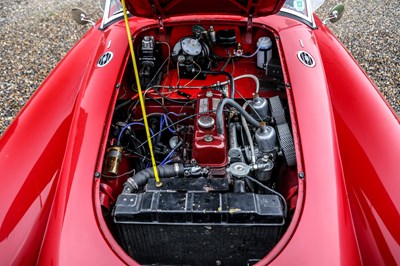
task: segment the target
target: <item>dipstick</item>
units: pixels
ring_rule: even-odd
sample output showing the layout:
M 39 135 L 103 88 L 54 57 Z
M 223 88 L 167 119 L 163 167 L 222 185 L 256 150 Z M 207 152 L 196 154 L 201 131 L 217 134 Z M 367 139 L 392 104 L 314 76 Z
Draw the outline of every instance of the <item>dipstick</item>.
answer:
M 152 165 L 157 187 L 162 186 L 162 184 L 159 177 L 155 159 L 154 157 L 153 148 L 150 132 L 148 124 L 146 110 L 141 87 L 138 71 L 136 59 L 134 52 L 133 44 L 129 25 L 127 12 L 125 2 L 125 0 L 121 0 L 126 28 L 129 46 L 132 59 L 133 67 L 138 91 L 139 99 L 141 107 L 145 128 L 147 138 L 148 146 L 149 146 Z

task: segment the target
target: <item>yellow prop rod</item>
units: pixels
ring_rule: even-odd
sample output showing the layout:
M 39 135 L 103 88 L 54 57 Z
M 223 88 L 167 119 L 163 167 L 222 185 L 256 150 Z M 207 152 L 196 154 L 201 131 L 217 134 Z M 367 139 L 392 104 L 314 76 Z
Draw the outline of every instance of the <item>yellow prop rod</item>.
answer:
M 153 148 L 150 132 L 148 124 L 146 111 L 145 104 L 143 97 L 140 81 L 138 72 L 136 58 L 134 52 L 133 44 L 129 25 L 127 12 L 125 2 L 125 0 L 121 0 L 122 4 L 125 23 L 129 46 L 132 59 L 135 77 L 137 86 L 140 103 L 145 127 L 146 134 L 150 151 L 151 160 L 155 178 L 157 186 L 162 186 L 162 184 L 159 177 L 155 159 L 154 157 Z

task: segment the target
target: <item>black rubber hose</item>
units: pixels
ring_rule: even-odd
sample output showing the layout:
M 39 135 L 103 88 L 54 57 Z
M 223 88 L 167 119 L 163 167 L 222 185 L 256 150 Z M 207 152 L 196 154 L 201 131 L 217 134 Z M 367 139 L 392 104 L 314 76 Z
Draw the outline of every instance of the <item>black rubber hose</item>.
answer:
M 129 193 L 147 184 L 147 183 L 150 178 L 154 178 L 154 172 L 152 167 L 143 170 L 137 173 L 133 176 L 129 178 L 124 184 L 124 189 L 122 190 L 126 193 Z M 157 166 L 158 174 L 160 178 L 168 178 L 176 176 L 183 177 L 184 173 L 184 168 L 183 164 L 174 164 L 172 165 L 161 165 Z
M 117 111 L 123 107 L 133 102 L 133 100 L 131 99 L 127 99 L 125 100 L 121 103 L 117 105 L 116 106 L 114 111 Z
M 218 133 L 219 134 L 223 134 L 223 110 L 225 105 L 227 104 L 237 109 L 249 123 L 256 127 L 260 126 L 259 122 L 252 117 L 251 117 L 249 113 L 244 110 L 238 103 L 231 99 L 226 98 L 219 102 L 216 113 L 216 122 Z
M 205 71 L 205 70 L 201 72 L 205 74 L 216 75 L 225 75 L 229 78 L 230 82 L 231 91 L 230 96 L 231 99 L 234 99 L 235 89 L 235 85 L 233 77 L 229 72 L 221 71 Z

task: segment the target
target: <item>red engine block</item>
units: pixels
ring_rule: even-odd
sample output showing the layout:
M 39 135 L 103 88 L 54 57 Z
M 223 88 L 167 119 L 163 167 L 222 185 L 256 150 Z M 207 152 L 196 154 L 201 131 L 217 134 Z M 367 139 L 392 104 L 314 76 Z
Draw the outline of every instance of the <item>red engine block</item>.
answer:
M 221 167 L 226 165 L 228 161 L 227 154 L 227 150 L 226 129 L 224 125 L 224 134 L 220 136 L 217 132 L 216 121 L 216 115 L 214 111 L 209 113 L 200 115 L 196 117 L 194 125 L 194 130 L 193 147 L 192 158 L 195 159 L 200 166 Z M 198 94 L 197 107 L 197 112 L 204 112 L 217 109 L 218 103 L 222 100 L 222 95 L 221 93 L 208 90 L 209 91 L 202 92 Z

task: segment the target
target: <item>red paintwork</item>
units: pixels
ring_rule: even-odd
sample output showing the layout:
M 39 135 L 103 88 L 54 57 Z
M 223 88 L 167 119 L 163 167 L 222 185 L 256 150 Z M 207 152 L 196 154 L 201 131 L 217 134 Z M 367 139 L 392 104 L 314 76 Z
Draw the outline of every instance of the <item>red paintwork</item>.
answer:
M 226 165 L 228 161 L 227 152 L 227 147 L 226 130 L 224 126 L 224 135 L 219 135 L 217 131 L 216 122 L 216 113 L 210 113 L 201 116 L 197 116 L 194 123 L 193 153 L 192 154 L 193 158 L 197 161 L 199 165 L 204 166 L 217 167 L 221 167 Z M 214 92 L 211 98 L 206 96 L 206 92 L 203 92 L 198 95 L 197 106 L 198 108 L 196 113 L 202 111 L 204 112 L 205 110 L 199 110 L 200 104 L 201 99 L 206 100 L 208 104 L 206 110 L 212 110 L 216 110 L 216 105 L 213 101 L 222 99 L 222 94 L 220 93 Z M 213 127 L 208 129 L 205 129 L 199 126 L 197 121 L 203 116 L 208 116 L 213 118 L 215 123 Z M 213 139 L 209 142 L 204 140 L 205 135 L 210 135 Z
M 47 223 L 54 195 L 60 175 L 60 170 L 64 155 L 77 94 L 85 77 L 85 70 L 92 57 L 87 51 L 97 48 L 101 35 L 94 31 L 87 34 L 65 58 L 44 82 L 1 138 L 0 149 L 0 169 L 2 169 L 3 183 L 0 189 L 0 194 L 3 198 L 0 206 L 0 264 L 4 265 L 17 264 L 25 264 L 36 261 Z
M 363 261 L 373 265 L 395 265 L 400 263 L 400 229 L 399 225 L 400 217 L 400 181 L 399 177 L 400 139 L 400 130 L 398 118 L 385 101 L 382 100 L 382 96 L 358 65 L 346 63 L 352 60 L 351 55 L 339 45 L 339 41 L 328 32 L 317 32 L 316 34 L 326 73 L 335 121 L 342 166 L 345 177 L 345 183 L 350 204 L 355 231 Z M 332 49 L 328 47 L 338 47 L 338 49 Z M 338 59 L 333 61 L 332 57 Z
M 302 166 L 305 173 L 304 188 L 304 201 L 301 214 L 297 221 L 292 221 L 283 239 L 282 244 L 278 244 L 272 252 L 260 264 L 273 261 L 277 265 L 284 265 L 296 263 L 300 265 L 318 265 L 359 264 L 360 260 L 344 186 L 339 157 L 335 129 L 323 67 L 313 31 L 298 24 L 291 23 L 288 29 L 282 29 L 279 33 L 281 47 L 286 63 L 286 73 L 290 78 L 291 88 L 289 92 L 290 97 L 294 99 L 294 111 L 293 115 L 296 119 L 298 140 L 302 150 Z M 297 53 L 300 49 L 310 53 L 316 61 L 316 67 L 312 68 L 304 67 L 297 58 Z M 302 40 L 304 48 L 301 47 L 300 40 Z M 285 240 L 289 242 L 284 246 Z
M 292 85 L 287 91 L 298 158 L 298 170 L 305 172 L 305 180 L 299 179 L 299 196 L 293 220 L 281 241 L 258 265 L 270 263 L 277 265 L 399 264 L 400 187 L 396 162 L 400 156 L 400 130 L 399 121 L 370 81 L 339 42 L 317 19 L 318 29 L 314 30 L 292 19 L 274 15 L 264 18 L 254 19 L 254 23 L 266 24 L 279 38 L 278 45 L 287 83 Z M 100 182 L 93 174 L 101 169 L 101 157 L 104 151 L 104 139 L 108 134 L 110 114 L 118 89 L 115 85 L 121 82 L 121 73 L 128 54 L 125 28 L 121 21 L 105 30 L 92 29 L 58 66 L 38 90 L 5 133 L 0 142 L 0 165 L 3 181 L 0 187 L 0 264 L 37 264 L 69 265 L 96 264 L 109 265 L 136 264 L 116 243 L 102 218 L 98 194 Z M 187 20 L 212 19 L 216 25 L 218 21 L 246 22 L 246 18 L 235 16 L 189 16 L 164 20 L 164 24 L 178 24 Z M 298 50 L 306 50 L 314 56 L 317 66 L 309 69 L 297 61 Z M 135 35 L 145 26 L 158 25 L 156 20 L 131 18 L 130 25 Z M 104 68 L 96 68 L 96 60 L 107 50 L 114 52 L 113 60 Z

